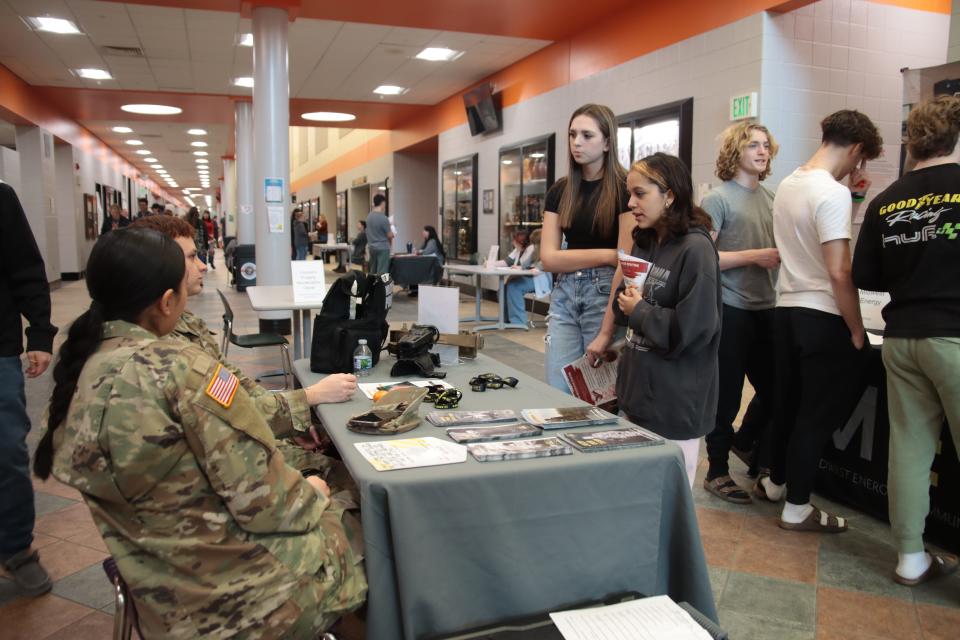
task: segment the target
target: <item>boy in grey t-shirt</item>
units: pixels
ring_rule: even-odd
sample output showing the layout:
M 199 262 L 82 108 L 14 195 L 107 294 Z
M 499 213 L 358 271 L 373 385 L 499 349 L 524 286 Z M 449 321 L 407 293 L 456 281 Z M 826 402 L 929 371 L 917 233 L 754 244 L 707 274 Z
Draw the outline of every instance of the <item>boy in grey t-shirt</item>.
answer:
M 366 232 L 370 261 L 370 272 L 376 274 L 387 273 L 389 269 L 390 253 L 390 247 L 394 236 L 389 220 L 385 214 L 386 204 L 386 197 L 378 193 L 374 198 L 374 208 L 368 215 L 366 220 L 367 228 Z
M 774 373 L 773 325 L 779 255 L 774 243 L 772 214 L 773 194 L 760 183 L 771 171 L 770 163 L 778 148 L 769 131 L 761 125 L 749 121 L 730 126 L 723 135 L 715 173 L 723 182 L 706 196 L 701 205 L 712 218 L 714 229 L 712 233 L 719 254 L 723 308 L 722 331 L 719 352 L 720 385 L 715 429 L 706 437 L 709 467 L 704 483 L 704 489 L 724 500 L 737 503 L 751 503 L 751 496 L 730 478 L 728 459 L 731 448 L 754 466 L 773 409 Z M 732 424 L 739 411 L 745 374 L 757 393 L 739 432 L 734 433 Z M 766 464 L 767 455 L 763 455 L 761 463 Z

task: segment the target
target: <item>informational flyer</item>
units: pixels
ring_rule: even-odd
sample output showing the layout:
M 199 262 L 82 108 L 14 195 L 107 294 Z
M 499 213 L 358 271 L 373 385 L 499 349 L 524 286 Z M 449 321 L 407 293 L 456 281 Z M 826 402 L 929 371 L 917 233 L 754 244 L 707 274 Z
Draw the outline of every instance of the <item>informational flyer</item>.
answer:
M 374 394 L 378 391 L 389 391 L 396 387 L 411 386 L 419 387 L 440 386 L 447 388 L 454 388 L 451 384 L 440 379 L 416 379 L 412 380 L 401 380 L 365 383 L 359 383 L 358 388 L 367 398 L 374 399 Z
M 265 202 L 269 204 L 275 203 L 279 204 L 283 204 L 284 200 L 283 201 L 284 182 L 282 178 L 265 178 L 264 183 L 264 194 Z
M 283 233 L 285 229 L 286 213 L 284 205 L 268 205 L 267 208 L 268 226 L 271 233 Z
M 633 640 L 710 640 L 711 636 L 686 612 L 667 596 L 655 596 L 607 606 L 551 613 L 550 617 L 565 640 L 620 640 L 627 637 Z
M 882 316 L 882 309 L 891 301 L 889 293 L 883 292 L 866 291 L 867 290 L 859 290 L 860 307 L 865 330 L 882 331 L 885 329 L 885 322 Z
M 433 437 L 361 442 L 353 443 L 364 458 L 378 471 L 383 471 L 460 463 L 466 462 L 467 447 Z
M 298 305 L 305 304 L 315 304 L 321 306 L 327 291 L 324 272 L 324 262 L 315 260 L 311 261 L 291 261 L 292 281 L 294 303 Z
M 619 353 L 612 360 L 603 362 L 597 367 L 592 367 L 592 357 L 585 355 L 562 368 L 563 375 L 574 396 L 596 406 L 600 406 L 616 401 L 616 384 Z

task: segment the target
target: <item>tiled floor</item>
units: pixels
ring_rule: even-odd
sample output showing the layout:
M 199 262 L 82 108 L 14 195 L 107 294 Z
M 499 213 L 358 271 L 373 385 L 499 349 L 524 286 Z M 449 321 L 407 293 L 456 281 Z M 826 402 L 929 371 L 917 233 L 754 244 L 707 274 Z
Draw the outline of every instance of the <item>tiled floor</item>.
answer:
M 785 532 L 776 526 L 774 504 L 732 505 L 707 494 L 698 484 L 693 493 L 721 621 L 734 640 L 877 640 L 894 639 L 955 640 L 960 637 L 960 576 L 914 589 L 901 587 L 890 579 L 895 556 L 887 524 L 820 498 L 819 504 L 851 519 L 851 532 L 833 536 Z M 100 565 L 108 553 L 77 492 L 53 482 L 35 483 L 37 516 L 35 545 L 56 583 L 52 593 L 36 599 L 18 598 L 11 581 L 0 576 L 0 635 L 4 640 L 95 639 L 111 638 L 113 597 Z M 486 332 L 484 353 L 542 380 L 543 328 L 528 331 Z M 256 331 L 256 318 L 244 296 L 228 288 L 224 268 L 208 273 L 206 291 L 189 305 L 219 331 L 222 309 L 214 289 L 223 288 L 234 307 L 237 332 Z M 54 322 L 63 329 L 88 303 L 83 282 L 71 282 L 53 291 Z M 251 350 L 231 349 L 231 359 L 253 375 L 278 367 L 279 355 L 275 348 Z M 40 416 L 51 389 L 50 372 L 27 383 L 28 408 L 34 427 L 30 443 L 38 440 Z M 393 324 L 416 319 L 416 300 L 398 293 L 389 318 Z M 746 485 L 743 467 L 733 459 L 734 477 Z M 473 301 L 463 298 L 462 313 L 473 313 Z M 485 314 L 495 315 L 495 304 L 485 303 Z M 699 473 L 706 472 L 703 459 Z

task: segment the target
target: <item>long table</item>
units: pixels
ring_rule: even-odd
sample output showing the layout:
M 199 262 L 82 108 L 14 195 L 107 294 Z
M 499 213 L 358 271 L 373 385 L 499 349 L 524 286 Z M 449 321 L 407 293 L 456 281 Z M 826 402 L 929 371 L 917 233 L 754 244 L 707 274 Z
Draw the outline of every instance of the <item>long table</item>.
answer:
M 549 458 L 480 463 L 468 456 L 466 463 L 379 473 L 357 452 L 354 443 L 389 437 L 359 435 L 344 428 L 348 417 L 365 411 L 371 404 L 360 392 L 348 403 L 319 405 L 315 408 L 360 490 L 368 583 L 367 638 L 384 640 L 450 633 L 624 591 L 635 591 L 646 595 L 667 594 L 679 601 L 687 601 L 716 622 L 716 613 L 693 504 L 680 451 L 674 444 Z M 579 405 L 583 403 L 539 381 L 481 354 L 476 360 L 447 368 L 447 381 L 465 392 L 460 409 L 525 408 Z M 472 392 L 467 381 L 484 371 L 519 378 L 518 388 Z M 294 363 L 295 374 L 302 386 L 312 384 L 324 376 L 310 372 L 307 358 Z M 385 356 L 364 381 L 387 382 L 394 358 Z M 423 420 L 418 428 L 393 438 L 432 436 L 446 438 L 445 432 Z M 420 409 L 421 417 L 433 408 L 427 404 Z
M 292 330 L 294 341 L 294 359 L 302 358 L 305 349 L 308 354 L 312 343 L 312 329 L 311 316 L 312 310 L 321 308 L 323 304 L 313 303 L 294 303 L 292 285 L 258 285 L 245 289 L 252 308 L 257 311 L 288 311 L 292 312 L 293 323 Z
M 472 276 L 474 280 L 476 303 L 476 311 L 473 318 L 461 318 L 461 322 L 475 322 L 495 320 L 495 324 L 476 326 L 473 331 L 492 330 L 501 330 L 511 328 L 530 330 L 526 324 L 509 322 L 507 318 L 506 303 L 505 280 L 510 277 L 531 276 L 541 274 L 538 269 L 522 269 L 506 267 L 486 267 L 479 265 L 444 264 L 443 268 L 451 275 L 459 275 Z M 481 316 L 482 286 L 482 280 L 484 276 L 496 277 L 498 281 L 498 315 L 496 319 Z

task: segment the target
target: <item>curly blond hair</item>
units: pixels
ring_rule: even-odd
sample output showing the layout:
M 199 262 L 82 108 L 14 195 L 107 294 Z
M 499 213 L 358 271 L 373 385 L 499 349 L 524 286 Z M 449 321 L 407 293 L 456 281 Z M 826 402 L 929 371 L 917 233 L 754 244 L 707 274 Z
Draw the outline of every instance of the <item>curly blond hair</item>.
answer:
M 910 112 L 907 122 L 907 145 L 911 156 L 917 161 L 948 155 L 954 151 L 960 134 L 960 98 L 952 95 L 941 95 L 923 101 Z
M 720 136 L 721 144 L 716 163 L 716 176 L 725 181 L 733 179 L 737 171 L 741 153 L 749 142 L 753 131 L 760 131 L 767 136 L 770 147 L 770 157 L 766 169 L 758 176 L 761 181 L 770 175 L 772 168 L 772 160 L 777 154 L 779 147 L 769 130 L 763 125 L 749 121 L 743 121 L 729 126 Z

